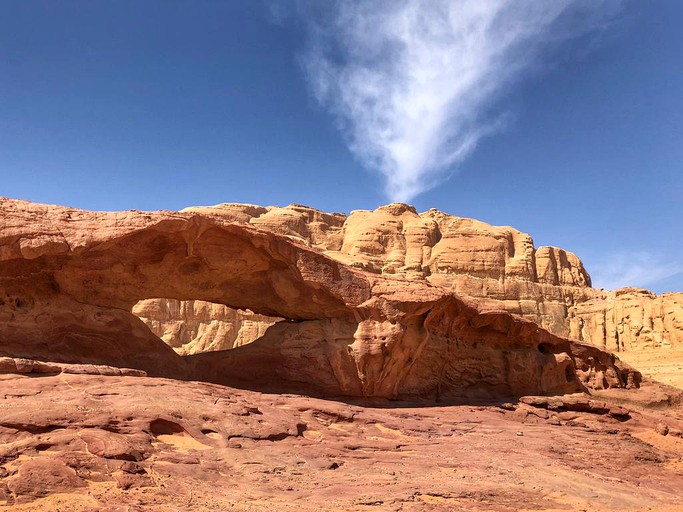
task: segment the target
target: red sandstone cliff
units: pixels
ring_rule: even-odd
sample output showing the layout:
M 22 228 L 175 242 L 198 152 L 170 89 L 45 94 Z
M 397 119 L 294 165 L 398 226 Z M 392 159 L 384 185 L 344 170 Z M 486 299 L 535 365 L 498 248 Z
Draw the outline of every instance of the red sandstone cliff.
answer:
M 399 275 L 411 280 L 425 281 L 463 296 L 475 298 L 481 304 L 520 315 L 535 322 L 557 335 L 567 336 L 618 352 L 683 346 L 683 293 L 671 293 L 658 296 L 646 291 L 628 290 L 608 292 L 591 288 L 591 278 L 577 255 L 555 247 L 535 247 L 531 237 L 510 227 L 497 227 L 475 220 L 451 216 L 435 210 L 418 214 L 412 207 L 402 204 L 390 204 L 373 211 L 359 210 L 348 215 L 328 214 L 300 205 L 267 208 L 240 204 L 223 204 L 212 207 L 192 207 L 185 211 L 252 226 L 288 237 L 322 251 L 328 256 L 352 267 L 376 274 Z M 198 329 L 194 320 L 181 314 L 178 318 L 167 318 L 166 322 L 180 321 L 187 323 L 191 332 Z M 230 334 L 225 343 L 216 340 L 214 347 L 229 348 L 232 342 Z M 168 341 L 176 346 L 179 342 L 166 332 Z M 242 340 L 256 339 L 247 330 Z M 152 314 L 149 307 L 142 318 Z
M 580 293 L 590 289 L 578 285 L 585 273 L 572 258 L 560 256 L 553 269 L 544 271 L 542 282 L 509 277 L 537 275 L 530 239 L 509 228 L 492 228 L 492 235 L 481 236 L 471 231 L 472 221 L 451 223 L 432 211 L 423 219 L 406 205 L 390 205 L 377 211 L 381 221 L 354 231 L 341 217 L 294 206 L 295 216 L 244 205 L 172 212 L 92 212 L 2 199 L 0 234 L 0 355 L 73 363 L 90 363 L 137 368 L 155 375 L 203 379 L 221 383 L 244 382 L 282 389 L 285 385 L 326 394 L 373 396 L 471 394 L 494 396 L 578 391 L 584 386 L 595 388 L 637 385 L 638 375 L 607 352 L 574 343 L 499 308 L 507 301 L 473 301 L 443 277 L 454 273 L 465 283 L 496 282 L 505 289 L 513 282 L 521 297 L 546 287 L 560 291 L 569 279 L 578 281 L 570 287 Z M 270 327 L 257 341 L 230 351 L 202 353 L 183 360 L 129 311 L 141 300 L 160 297 L 182 301 L 201 300 L 286 320 Z M 474 263 L 463 263 L 461 238 L 474 241 Z M 244 222 L 254 213 L 268 219 L 268 230 L 263 222 Z M 354 218 L 363 227 L 370 215 L 356 213 Z M 416 226 L 410 238 L 397 226 Z M 457 274 L 464 264 L 478 275 Z M 417 247 L 426 235 L 433 245 Z M 285 219 L 281 230 L 275 219 Z M 505 271 L 495 267 L 504 260 Z M 386 226 L 396 227 L 393 236 Z

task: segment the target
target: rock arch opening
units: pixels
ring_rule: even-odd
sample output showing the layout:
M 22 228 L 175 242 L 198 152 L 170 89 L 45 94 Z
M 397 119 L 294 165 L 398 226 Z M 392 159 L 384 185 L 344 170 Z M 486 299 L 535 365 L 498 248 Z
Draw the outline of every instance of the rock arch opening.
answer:
M 228 350 L 251 343 L 265 335 L 268 328 L 284 318 L 257 314 L 247 309 L 236 309 L 225 305 L 199 300 L 182 300 L 163 298 L 141 300 L 133 306 L 132 313 L 145 323 L 155 335 L 160 338 L 177 353 L 182 356 L 215 351 Z

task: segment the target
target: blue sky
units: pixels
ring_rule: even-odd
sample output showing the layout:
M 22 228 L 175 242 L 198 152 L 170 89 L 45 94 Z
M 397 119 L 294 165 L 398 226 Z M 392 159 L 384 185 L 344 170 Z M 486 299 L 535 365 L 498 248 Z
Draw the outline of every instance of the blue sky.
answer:
M 445 85 L 389 90 L 395 77 L 414 76 L 415 53 L 392 60 L 385 56 L 381 36 L 397 36 L 393 26 L 383 26 L 369 39 L 348 20 L 341 29 L 331 2 L 192 1 L 62 1 L 6 0 L 0 6 L 0 196 L 92 209 L 178 209 L 189 205 L 242 202 L 266 205 L 306 204 L 331 212 L 375 207 L 400 196 L 422 211 L 434 207 L 452 214 L 515 227 L 532 235 L 537 245 L 557 245 L 579 254 L 598 286 L 640 285 L 658 291 L 683 290 L 683 36 L 680 30 L 683 2 L 672 0 L 604 2 L 598 17 L 586 13 L 586 3 L 568 15 L 534 11 L 534 31 L 499 62 L 485 61 L 486 53 L 474 53 L 474 87 L 463 86 L 446 107 L 439 100 L 466 70 L 452 52 L 459 38 L 438 49 L 448 58 Z M 494 17 L 496 31 L 483 33 L 475 46 L 493 48 L 514 25 L 507 10 L 475 14 Z M 379 98 L 401 105 L 417 96 L 425 113 L 416 119 L 388 112 Z M 371 93 L 347 83 L 354 70 L 367 72 L 379 89 Z M 378 1 L 371 12 L 354 12 L 357 21 L 390 19 Z M 386 117 L 397 139 L 370 146 L 388 127 L 369 123 Z M 351 109 L 361 95 L 373 94 L 371 109 Z M 398 35 L 408 48 L 423 41 L 409 31 Z M 464 151 L 434 160 L 444 149 Z M 446 129 L 449 137 L 440 145 L 433 142 Z M 426 60 L 418 71 L 433 71 Z

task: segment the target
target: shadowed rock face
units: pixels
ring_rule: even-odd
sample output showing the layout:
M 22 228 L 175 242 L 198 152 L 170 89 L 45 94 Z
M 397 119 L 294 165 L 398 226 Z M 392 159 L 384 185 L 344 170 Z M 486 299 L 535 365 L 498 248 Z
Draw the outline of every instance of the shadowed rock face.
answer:
M 480 394 L 509 395 L 574 392 L 584 385 L 596 388 L 637 384 L 638 375 L 605 352 L 573 344 L 540 328 L 534 323 L 500 310 L 487 309 L 456 295 L 450 288 L 400 276 L 387 276 L 353 268 L 296 239 L 235 222 L 231 215 L 216 215 L 199 210 L 182 212 L 90 212 L 2 199 L 0 205 L 3 222 L 0 231 L 0 355 L 70 363 L 89 363 L 142 369 L 152 375 L 178 377 L 320 393 L 365 396 Z M 183 360 L 130 312 L 138 301 L 156 297 L 183 300 L 203 300 L 286 320 L 273 325 L 254 343 L 226 352 L 203 353 Z M 323 247 L 340 217 L 320 214 L 307 229 L 312 244 Z M 303 224 L 292 221 L 289 228 L 303 230 Z

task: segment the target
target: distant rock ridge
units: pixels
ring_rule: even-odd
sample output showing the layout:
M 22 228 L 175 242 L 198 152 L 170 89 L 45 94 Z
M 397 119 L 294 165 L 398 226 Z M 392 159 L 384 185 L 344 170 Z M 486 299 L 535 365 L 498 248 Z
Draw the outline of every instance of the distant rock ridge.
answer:
M 145 299 L 134 306 L 132 312 L 142 320 L 154 333 L 181 355 L 187 355 L 210 351 L 231 349 L 254 341 L 264 335 L 268 328 L 281 319 L 257 314 L 247 310 L 233 309 L 227 306 L 198 300 L 181 301 L 172 299 Z
M 570 336 L 616 352 L 626 352 L 645 349 L 666 349 L 683 345 L 683 293 L 666 293 L 658 295 L 644 289 L 630 287 L 612 291 L 597 291 L 594 299 L 574 305 L 569 311 Z

